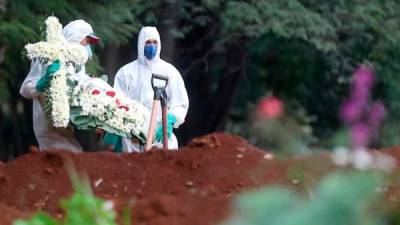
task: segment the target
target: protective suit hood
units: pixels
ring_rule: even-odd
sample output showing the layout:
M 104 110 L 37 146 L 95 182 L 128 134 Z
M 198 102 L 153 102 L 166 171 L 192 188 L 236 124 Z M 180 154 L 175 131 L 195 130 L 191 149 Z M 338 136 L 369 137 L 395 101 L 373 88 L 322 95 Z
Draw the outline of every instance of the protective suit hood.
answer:
M 160 60 L 161 45 L 160 36 L 158 31 L 156 27 L 152 27 L 146 26 L 148 27 L 143 27 L 140 32 L 138 38 L 138 46 L 137 44 L 138 50 L 138 59 L 139 63 L 144 64 L 146 64 L 146 62 L 156 62 Z M 157 40 L 158 44 L 156 56 L 151 60 L 146 59 L 145 55 L 144 57 L 144 52 L 145 42 L 150 39 L 154 39 Z
M 93 34 L 93 30 L 90 24 L 86 22 L 83 20 L 74 20 L 69 23 L 63 28 L 62 33 L 62 34 L 68 42 L 73 43 L 78 43 L 78 44 L 87 36 L 91 34 Z

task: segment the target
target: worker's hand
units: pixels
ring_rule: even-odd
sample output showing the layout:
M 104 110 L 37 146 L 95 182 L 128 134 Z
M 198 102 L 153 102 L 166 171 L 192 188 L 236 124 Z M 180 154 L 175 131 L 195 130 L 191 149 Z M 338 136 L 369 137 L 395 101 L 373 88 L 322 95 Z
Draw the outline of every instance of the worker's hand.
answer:
M 103 129 L 99 128 L 95 128 L 95 133 L 99 135 L 103 135 L 105 132 Z
M 104 136 L 103 137 L 104 144 L 110 147 L 113 151 L 114 152 L 122 152 L 122 137 L 114 134 L 108 133 L 106 132 Z
M 132 137 L 131 140 L 133 144 L 139 144 L 140 142 L 138 138 Z
M 36 85 L 36 89 L 41 92 L 43 92 L 49 85 L 52 75 L 60 69 L 60 62 L 61 61 L 57 60 L 50 65 L 46 68 L 46 72 L 45 73 L 38 81 Z
M 94 131 L 97 137 L 97 141 L 103 140 L 104 139 L 105 131 L 103 129 L 99 128 L 95 128 Z
M 171 138 L 173 127 L 176 121 L 176 117 L 175 116 L 171 114 L 167 114 L 167 131 L 168 139 Z M 155 138 L 156 140 L 156 142 L 162 142 L 163 140 L 163 125 L 159 126 L 156 132 Z

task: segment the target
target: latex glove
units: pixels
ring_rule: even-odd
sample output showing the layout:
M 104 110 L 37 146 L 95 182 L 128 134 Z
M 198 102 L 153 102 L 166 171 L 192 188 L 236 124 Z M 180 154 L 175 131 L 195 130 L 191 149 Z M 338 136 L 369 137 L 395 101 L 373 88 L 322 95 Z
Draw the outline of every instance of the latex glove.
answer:
M 177 120 L 175 116 L 171 114 L 168 113 L 167 116 L 167 131 L 168 139 L 170 138 L 172 134 L 173 126 Z M 158 142 L 162 142 L 163 140 L 163 127 L 161 123 L 161 126 L 159 126 L 156 132 L 156 141 Z
M 50 65 L 46 68 L 46 72 L 45 73 L 38 81 L 36 85 L 36 89 L 41 92 L 43 92 L 49 85 L 52 75 L 60 69 L 60 62 L 61 61 L 57 60 Z
M 108 133 L 106 132 L 103 138 L 104 143 L 107 145 L 113 146 L 112 147 L 113 152 L 122 152 L 122 137 L 114 134 Z

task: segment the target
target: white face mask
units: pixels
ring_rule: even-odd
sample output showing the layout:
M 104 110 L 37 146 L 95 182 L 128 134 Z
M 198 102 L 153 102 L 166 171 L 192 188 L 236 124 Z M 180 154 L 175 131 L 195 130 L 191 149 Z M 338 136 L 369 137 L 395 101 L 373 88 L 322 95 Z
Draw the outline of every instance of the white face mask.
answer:
M 92 53 L 91 46 L 90 45 L 86 45 L 85 47 L 87 51 L 88 55 L 88 58 L 91 59 L 92 57 Z

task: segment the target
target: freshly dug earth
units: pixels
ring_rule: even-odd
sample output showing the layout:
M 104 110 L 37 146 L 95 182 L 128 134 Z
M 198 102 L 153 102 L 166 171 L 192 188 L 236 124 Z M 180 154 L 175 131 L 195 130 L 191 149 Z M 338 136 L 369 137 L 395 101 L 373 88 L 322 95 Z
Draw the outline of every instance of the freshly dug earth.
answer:
M 23 219 L 27 219 L 29 218 L 29 214 L 25 212 L 23 212 L 11 206 L 7 206 L 2 204 L 0 204 L 0 209 L 1 215 L 0 224 L 6 224 L 4 225 L 11 224 L 16 218 Z
M 328 154 L 287 160 L 280 160 L 272 159 L 270 154 L 249 145 L 241 138 L 224 134 L 213 134 L 192 140 L 188 146 L 176 151 L 163 152 L 155 149 L 146 153 L 122 154 L 117 154 L 109 152 L 77 154 L 62 150 L 53 150 L 41 152 L 32 152 L 0 166 L 0 225 L 6 225 L 16 218 L 25 218 L 40 210 L 45 211 L 58 218 L 62 218 L 64 213 L 59 206 L 60 199 L 70 197 L 72 189 L 66 167 L 72 164 L 80 174 L 88 175 L 95 196 L 113 201 L 117 210 L 121 212 L 125 205 L 131 204 L 131 216 L 132 224 L 165 225 L 212 225 L 217 224 L 229 217 L 232 213 L 231 203 L 235 194 L 247 190 L 255 189 L 265 185 L 280 184 L 292 189 L 301 191 L 307 180 L 298 180 L 298 170 L 303 172 L 302 177 L 310 177 L 313 181 L 336 168 L 330 162 Z M 400 149 L 390 149 L 385 151 L 394 155 L 400 161 Z

